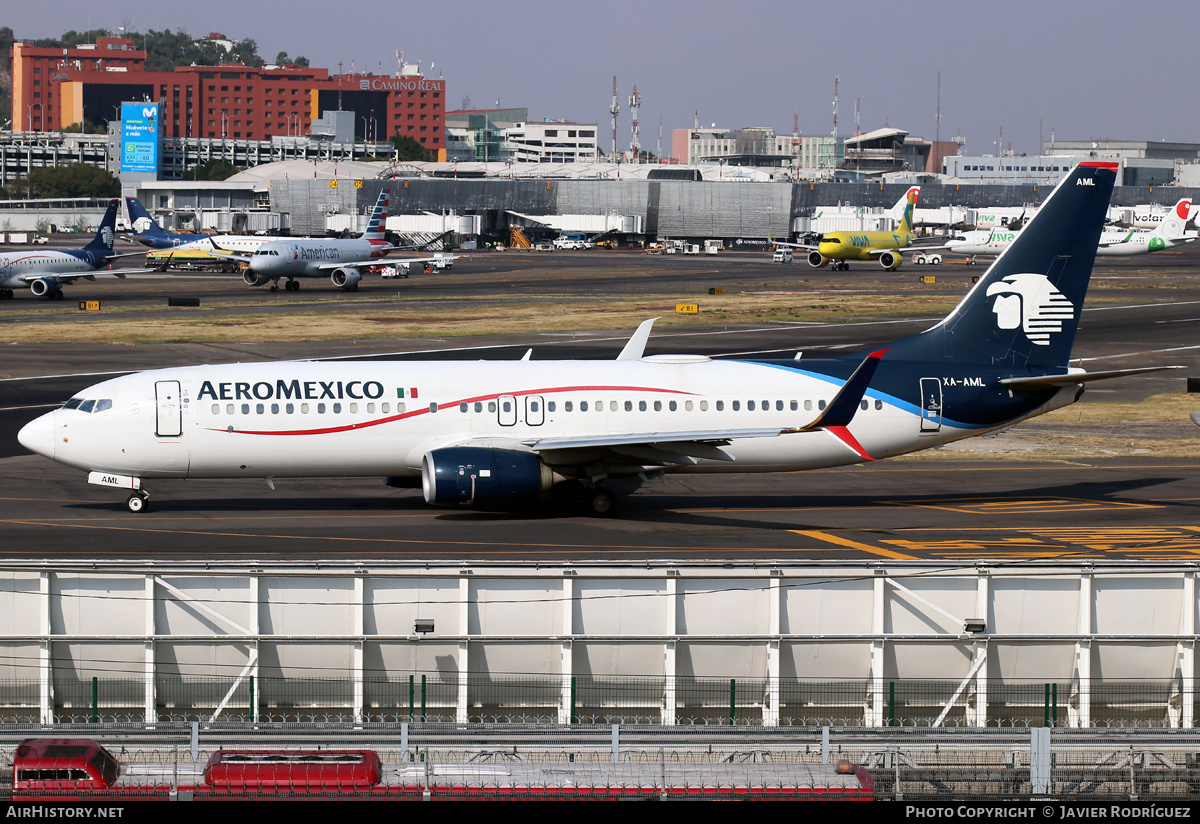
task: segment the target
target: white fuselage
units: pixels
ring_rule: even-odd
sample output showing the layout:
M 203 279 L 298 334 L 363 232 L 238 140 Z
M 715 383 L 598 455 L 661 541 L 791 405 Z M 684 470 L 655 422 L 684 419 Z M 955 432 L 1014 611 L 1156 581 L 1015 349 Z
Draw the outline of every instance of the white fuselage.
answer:
M 1157 231 L 1106 231 L 1101 234 L 1097 251 L 1097 256 L 1127 256 L 1143 254 L 1175 247 L 1179 242 L 1166 238 Z M 1010 246 L 1021 232 L 976 230 L 959 235 L 965 240 L 950 240 L 946 245 L 948 252 L 972 255 L 981 254 L 998 255 Z
M 247 255 L 251 255 L 260 247 L 271 239 L 266 237 L 235 235 L 198 236 L 195 240 L 178 240 L 172 248 L 154 250 L 149 254 L 154 257 L 165 257 L 172 254 L 183 253 L 197 253 L 217 257 L 213 254 L 217 247 L 224 250 Z
M 20 278 L 29 274 L 46 275 L 84 273 L 95 271 L 95 268 L 79 257 L 64 252 L 48 251 L 32 251 L 0 254 L 0 286 L 11 289 L 16 288 L 28 288 L 29 284 Z
M 1173 248 L 1180 243 L 1176 240 L 1166 237 L 1158 230 L 1152 231 L 1107 231 L 1101 234 L 1097 256 L 1125 256 L 1138 255 Z
M 812 422 L 844 382 L 820 374 L 770 365 L 683 356 L 635 361 L 262 363 L 155 370 L 105 381 L 79 395 L 96 412 L 62 407 L 28 424 L 19 437 L 27 448 L 75 468 L 146 478 L 197 478 L 363 476 L 418 476 L 426 452 L 459 444 L 538 451 L 540 440 L 577 438 L 585 441 L 634 434 L 641 445 L 655 444 L 655 434 L 798 428 Z M 936 413 L 870 389 L 847 430 L 869 459 L 843 438 L 824 430 L 732 439 L 725 445 L 711 447 L 713 456 L 660 470 L 674 472 L 732 472 L 795 470 L 842 465 L 909 452 L 984 432 L 987 427 L 958 425 L 939 402 Z M 593 446 L 541 454 L 548 464 L 582 465 Z M 1030 415 L 1072 402 L 1078 393 L 1074 385 Z M 627 462 L 654 467 L 645 449 L 629 447 Z
M 290 240 L 275 240 L 264 244 L 256 250 L 249 263 L 250 271 L 266 278 L 291 277 L 327 277 L 331 269 L 342 263 L 348 264 L 359 263 L 384 255 L 378 249 L 385 243 L 375 244 L 363 238 L 345 239 L 320 239 L 305 238 Z

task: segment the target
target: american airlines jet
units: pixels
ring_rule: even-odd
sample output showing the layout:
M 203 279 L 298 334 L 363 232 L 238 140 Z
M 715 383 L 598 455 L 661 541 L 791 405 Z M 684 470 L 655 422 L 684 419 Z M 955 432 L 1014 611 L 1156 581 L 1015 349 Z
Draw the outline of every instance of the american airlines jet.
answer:
M 125 489 L 129 511 L 142 512 L 148 504 L 147 483 L 176 479 L 231 479 L 303 477 L 383 476 L 391 486 L 420 488 L 429 504 L 513 505 L 550 499 L 581 501 L 590 512 L 604 515 L 615 506 L 609 479 L 637 483 L 664 473 L 793 471 L 878 460 L 989 432 L 1072 403 L 1091 380 L 1154 370 L 1138 369 L 1087 373 L 1068 364 L 1115 175 L 1115 164 L 1089 161 L 1066 176 L 1031 223 L 945 319 L 927 331 L 878 349 L 832 359 L 714 360 L 698 355 L 643 355 L 652 321 L 643 323 L 614 361 L 316 362 L 248 363 L 163 369 L 124 376 L 95 385 L 23 427 L 18 439 L 29 450 L 86 472 L 91 483 Z
M 287 278 L 285 290 L 299 290 L 298 278 L 329 278 L 334 285 L 346 291 L 356 291 L 364 270 L 379 268 L 403 269 L 405 273 L 410 265 L 427 263 L 444 266 L 449 257 L 410 258 L 391 260 L 385 264 L 381 259 L 397 248 L 386 241 L 384 228 L 386 223 L 390 189 L 385 188 L 381 193 L 372 212 L 367 228 L 361 236 L 351 239 L 300 238 L 270 241 L 261 245 L 249 256 L 239 255 L 223 250 L 215 243 L 219 254 L 245 262 L 248 266 L 242 276 L 248 285 L 259 286 L 271 283 L 271 291 L 277 291 L 279 278 Z

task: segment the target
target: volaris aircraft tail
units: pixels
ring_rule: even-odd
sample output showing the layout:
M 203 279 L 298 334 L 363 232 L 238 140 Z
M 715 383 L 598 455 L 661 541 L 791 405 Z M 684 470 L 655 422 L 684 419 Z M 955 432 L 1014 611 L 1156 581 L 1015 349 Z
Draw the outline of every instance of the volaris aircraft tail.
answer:
M 1005 365 L 1024 370 L 1051 369 L 1066 370 L 1116 175 L 1116 163 L 1083 162 L 1061 181 L 1042 207 L 945 320 L 925 332 L 895 343 L 887 357 L 926 361 Z
M 911 232 L 915 221 L 914 216 L 914 211 L 919 197 L 920 187 L 914 186 L 908 189 L 892 208 L 888 210 L 888 214 L 897 224 L 896 232 L 899 234 Z
M 1152 238 L 1159 237 L 1169 240 L 1177 240 L 1185 237 L 1185 230 L 1191 215 L 1192 202 L 1190 198 L 1183 198 L 1176 203 L 1170 212 L 1152 232 Z

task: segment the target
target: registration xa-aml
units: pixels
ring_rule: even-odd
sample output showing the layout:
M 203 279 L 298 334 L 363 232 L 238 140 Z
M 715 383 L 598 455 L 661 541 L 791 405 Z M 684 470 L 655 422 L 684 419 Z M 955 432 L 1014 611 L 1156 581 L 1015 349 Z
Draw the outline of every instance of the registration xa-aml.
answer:
M 582 501 L 596 514 L 614 507 L 610 480 L 643 481 L 663 473 L 790 471 L 871 461 L 978 435 L 1075 402 L 1089 380 L 1147 370 L 1087 373 L 1067 365 L 1115 176 L 1114 164 L 1090 161 L 1066 176 L 1034 220 L 946 318 L 927 331 L 872 351 L 833 359 L 716 360 L 694 355 L 643 355 L 651 324 L 643 323 L 614 361 L 280 362 L 185 367 L 144 372 L 99 383 L 21 429 L 20 442 L 37 453 L 91 473 L 89 481 L 126 489 L 131 511 L 146 509 L 148 480 L 308 477 L 383 476 L 393 486 L 422 488 L 427 502 L 501 506 L 542 500 L 541 495 Z

